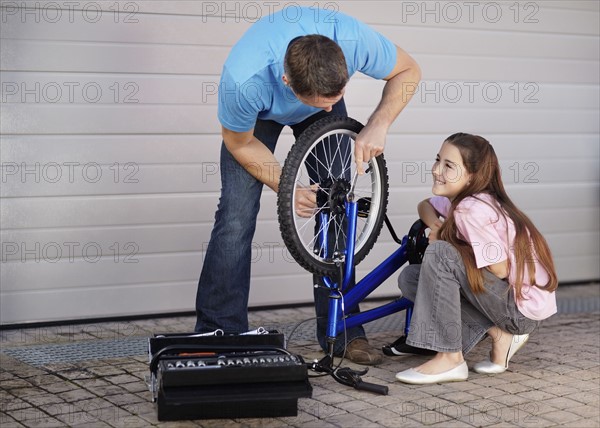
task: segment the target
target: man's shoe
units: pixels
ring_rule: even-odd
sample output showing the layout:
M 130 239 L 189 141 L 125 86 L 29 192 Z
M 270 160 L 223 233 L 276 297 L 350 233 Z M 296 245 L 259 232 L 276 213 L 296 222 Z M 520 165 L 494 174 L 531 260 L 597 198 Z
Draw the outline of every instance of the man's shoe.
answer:
M 385 355 L 390 356 L 417 355 L 422 355 L 427 356 L 434 355 L 438 352 L 430 350 L 416 347 L 406 344 L 406 336 L 402 336 L 391 344 L 386 345 L 382 347 L 382 351 Z
M 383 362 L 383 357 L 373 348 L 369 344 L 366 338 L 358 338 L 347 344 L 345 356 L 350 360 L 355 363 L 363 365 L 376 365 Z

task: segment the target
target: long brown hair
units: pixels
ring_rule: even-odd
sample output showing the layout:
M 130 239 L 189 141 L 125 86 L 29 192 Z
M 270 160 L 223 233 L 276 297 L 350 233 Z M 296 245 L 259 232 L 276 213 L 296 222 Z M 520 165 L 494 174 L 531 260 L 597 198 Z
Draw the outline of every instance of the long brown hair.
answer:
M 467 197 L 474 197 L 478 194 L 483 193 L 489 194 L 497 202 L 497 206 L 493 208 L 499 213 L 499 218 L 510 218 L 514 224 L 516 233 L 513 245 L 516 264 L 515 292 L 518 299 L 523 299 L 522 286 L 524 282 L 526 268 L 530 284 L 550 292 L 557 288 L 558 282 L 551 251 L 545 239 L 532 222 L 522 211 L 518 209 L 506 193 L 501 177 L 501 172 L 496 154 L 491 144 L 484 137 L 462 133 L 456 133 L 447 138 L 446 142 L 457 148 L 461 154 L 463 163 L 467 172 L 471 174 L 470 182 L 461 191 L 452 202 L 448 217 L 439 230 L 439 238 L 453 245 L 460 253 L 465 265 L 470 286 L 474 293 L 479 293 L 485 290 L 483 272 L 477 268 L 472 247 L 458 232 L 453 213 L 455 208 Z M 535 284 L 535 261 L 536 257 L 540 265 L 547 271 L 549 278 L 548 284 Z M 510 257 L 508 261 L 510 270 Z

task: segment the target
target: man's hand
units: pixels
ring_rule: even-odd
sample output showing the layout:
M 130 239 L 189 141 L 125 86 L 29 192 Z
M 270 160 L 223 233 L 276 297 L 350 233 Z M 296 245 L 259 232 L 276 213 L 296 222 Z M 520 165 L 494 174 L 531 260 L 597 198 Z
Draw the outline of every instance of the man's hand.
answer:
M 382 153 L 385 145 L 385 139 L 388 129 L 413 96 L 421 77 L 421 72 L 419 66 L 410 55 L 397 46 L 396 63 L 390 74 L 383 79 L 387 81 L 384 87 L 381 100 L 364 129 L 360 132 L 355 144 L 355 160 L 359 174 L 364 174 L 363 162 L 367 162 L 372 158 Z
M 358 135 L 355 142 L 355 160 L 358 174 L 360 175 L 364 174 L 364 167 L 363 163 L 367 163 L 371 159 L 383 153 L 387 131 L 387 127 L 376 126 L 368 124 L 363 129 Z
M 295 196 L 295 206 L 294 208 L 297 215 L 304 218 L 309 218 L 314 215 L 315 211 L 317 207 L 316 194 L 317 189 L 318 191 L 318 184 L 314 184 L 309 187 L 300 186 L 296 187 Z

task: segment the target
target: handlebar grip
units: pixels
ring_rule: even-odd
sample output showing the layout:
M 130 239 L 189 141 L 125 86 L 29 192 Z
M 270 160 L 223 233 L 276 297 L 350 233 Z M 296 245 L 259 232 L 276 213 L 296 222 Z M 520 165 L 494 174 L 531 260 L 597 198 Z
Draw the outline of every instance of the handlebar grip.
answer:
M 356 382 L 355 389 L 360 390 L 371 392 L 382 395 L 388 395 L 389 388 L 387 386 L 366 382 L 359 380 L 360 381 Z

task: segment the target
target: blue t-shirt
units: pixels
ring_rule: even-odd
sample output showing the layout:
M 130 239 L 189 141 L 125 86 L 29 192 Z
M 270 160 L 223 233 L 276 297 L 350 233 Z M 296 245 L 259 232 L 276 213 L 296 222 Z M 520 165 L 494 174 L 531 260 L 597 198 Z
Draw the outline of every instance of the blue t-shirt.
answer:
M 282 82 L 284 57 L 290 41 L 299 36 L 314 34 L 319 34 L 334 40 L 341 48 L 345 56 L 349 77 L 358 71 L 377 79 L 382 79 L 390 74 L 396 63 L 396 47 L 392 42 L 360 21 L 342 13 L 310 8 L 295 7 L 288 10 L 284 9 L 271 15 L 266 16 L 252 25 L 232 49 L 223 67 L 219 91 L 218 118 L 222 125 L 227 129 L 238 132 L 244 132 L 253 129 L 257 119 L 272 120 L 285 125 L 296 124 L 321 110 L 304 104 L 297 99 L 291 90 Z

